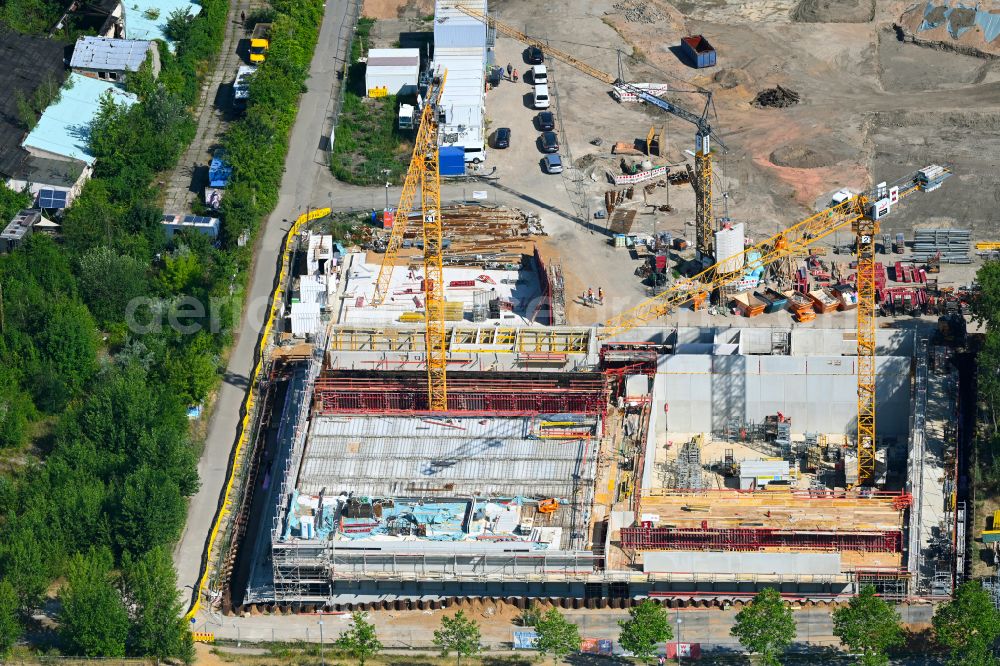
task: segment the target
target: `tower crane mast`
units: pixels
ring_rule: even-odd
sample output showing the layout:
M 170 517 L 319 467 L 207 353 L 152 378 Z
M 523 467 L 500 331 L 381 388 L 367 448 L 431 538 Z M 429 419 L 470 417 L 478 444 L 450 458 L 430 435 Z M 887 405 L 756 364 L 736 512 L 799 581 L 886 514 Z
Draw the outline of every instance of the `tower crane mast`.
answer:
M 447 384 L 446 380 L 447 348 L 444 306 L 443 263 L 442 251 L 443 239 L 440 193 L 440 167 L 438 145 L 438 107 L 445 84 L 446 72 L 441 72 L 432 77 L 421 114 L 412 155 L 395 219 L 377 279 L 372 305 L 376 307 L 382 304 L 387 297 L 396 258 L 419 192 L 422 217 L 425 313 L 425 341 L 427 353 L 428 397 L 430 411 L 447 411 Z

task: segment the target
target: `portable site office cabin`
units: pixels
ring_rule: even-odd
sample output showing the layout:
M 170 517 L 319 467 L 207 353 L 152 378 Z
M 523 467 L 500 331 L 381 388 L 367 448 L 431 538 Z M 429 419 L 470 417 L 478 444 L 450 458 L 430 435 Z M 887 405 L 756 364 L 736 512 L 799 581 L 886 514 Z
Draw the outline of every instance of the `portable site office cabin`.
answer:
M 417 91 L 420 60 L 420 50 L 415 48 L 399 49 L 370 49 L 367 60 L 365 76 L 367 96 L 378 97 L 389 95 L 411 94 Z

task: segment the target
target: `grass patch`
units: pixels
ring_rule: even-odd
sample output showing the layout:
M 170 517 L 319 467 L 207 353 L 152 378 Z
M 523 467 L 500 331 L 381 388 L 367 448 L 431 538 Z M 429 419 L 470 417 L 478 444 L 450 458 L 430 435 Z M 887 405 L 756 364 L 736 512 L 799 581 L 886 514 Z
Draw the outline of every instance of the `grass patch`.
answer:
M 330 166 L 332 173 L 338 180 L 359 185 L 383 184 L 387 180 L 395 184 L 402 182 L 409 164 L 413 142 L 397 130 L 398 99 L 394 96 L 379 98 L 367 98 L 365 87 L 365 64 L 357 61 L 367 53 L 370 33 L 376 20 L 362 17 L 359 21 L 351 47 L 351 64 L 348 70 L 344 102 L 335 130 Z

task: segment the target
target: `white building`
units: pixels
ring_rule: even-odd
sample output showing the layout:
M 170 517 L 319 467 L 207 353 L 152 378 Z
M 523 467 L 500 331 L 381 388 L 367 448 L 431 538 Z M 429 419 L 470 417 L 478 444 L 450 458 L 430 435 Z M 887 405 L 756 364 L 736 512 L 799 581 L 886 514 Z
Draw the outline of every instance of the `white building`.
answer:
M 477 151 L 480 156 L 485 146 L 485 92 L 489 42 L 485 23 L 457 9 L 459 0 L 437 0 L 435 9 L 433 65 L 436 71 L 446 71 L 446 79 L 440 105 L 445 114 L 444 122 L 440 124 L 440 145 L 463 146 L 468 151 Z M 462 5 L 483 13 L 487 12 L 487 0 L 461 0 Z
M 205 216 L 164 214 L 161 223 L 164 227 L 167 237 L 172 238 L 175 233 L 185 230 L 193 230 L 210 237 L 214 239 L 219 236 L 220 228 L 220 222 L 219 218 L 207 217 Z
M 420 61 L 420 50 L 415 48 L 395 48 L 393 49 L 371 49 L 368 54 L 365 77 L 367 94 L 371 97 L 390 95 L 411 94 L 417 91 Z

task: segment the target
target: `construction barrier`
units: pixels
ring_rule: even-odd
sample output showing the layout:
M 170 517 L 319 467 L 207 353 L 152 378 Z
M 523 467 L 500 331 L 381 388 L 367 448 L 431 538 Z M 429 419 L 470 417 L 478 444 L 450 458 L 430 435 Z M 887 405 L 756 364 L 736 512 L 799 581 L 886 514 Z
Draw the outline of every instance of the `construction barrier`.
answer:
M 668 84 L 646 83 L 635 83 L 630 85 L 631 88 L 636 88 L 644 92 L 654 95 L 660 95 L 664 93 L 669 92 L 670 88 Z M 618 86 L 614 86 L 612 90 L 612 95 L 617 102 L 636 102 L 641 101 L 637 94 Z
M 636 174 L 613 175 L 615 185 L 634 184 L 655 178 L 661 177 L 665 177 L 669 171 L 669 167 L 665 166 L 660 166 L 647 171 L 643 171 Z
M 212 632 L 192 632 L 193 641 L 199 643 L 215 643 L 215 634 Z
M 270 311 L 260 336 L 254 368 L 251 374 L 249 386 L 243 406 L 243 415 L 240 425 L 237 441 L 230 459 L 226 483 L 222 501 L 217 511 L 202 560 L 202 568 L 191 606 L 184 618 L 190 620 L 198 612 L 209 575 L 209 559 L 216 543 L 220 526 L 223 520 L 231 511 L 233 481 L 241 465 L 240 459 L 244 447 L 248 442 L 251 431 L 250 427 L 266 350 L 273 331 L 274 322 L 285 293 L 285 284 L 289 268 L 292 242 L 304 223 L 330 215 L 330 208 L 314 209 L 298 217 L 286 235 L 283 245 L 282 263 L 272 298 Z

